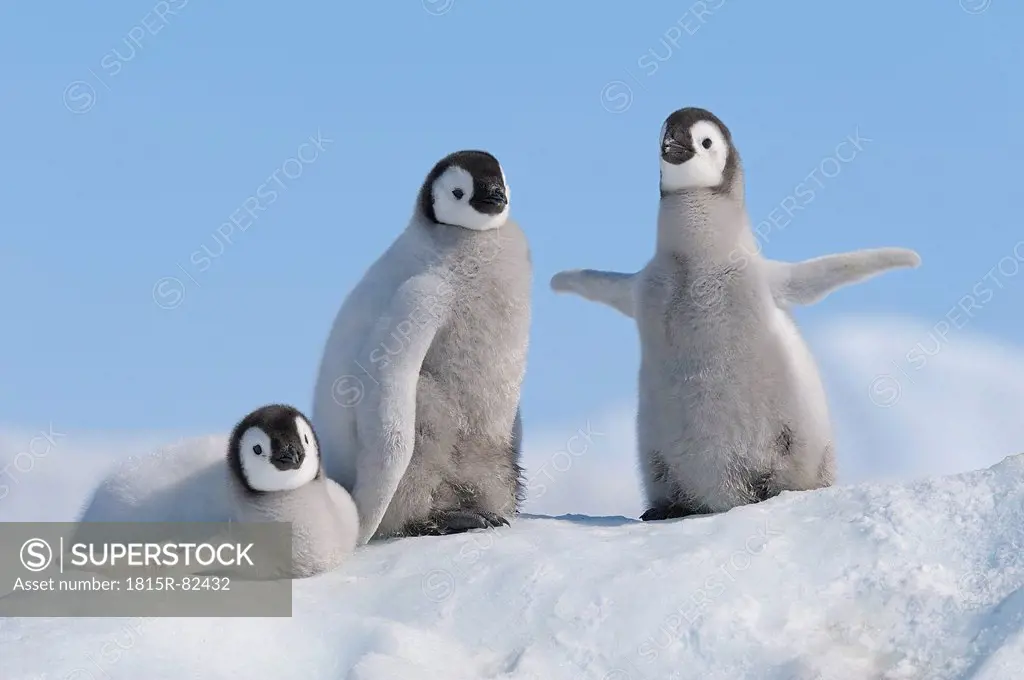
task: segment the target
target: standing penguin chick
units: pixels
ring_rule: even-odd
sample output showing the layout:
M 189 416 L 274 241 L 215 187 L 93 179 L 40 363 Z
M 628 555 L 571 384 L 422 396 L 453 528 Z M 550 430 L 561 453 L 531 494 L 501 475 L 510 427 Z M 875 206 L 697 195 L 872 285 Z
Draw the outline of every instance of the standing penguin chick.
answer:
M 317 437 L 306 417 L 292 406 L 273 404 L 256 409 L 241 420 L 231 432 L 226 456 L 209 441 L 198 441 L 132 460 L 101 483 L 79 522 L 292 522 L 292 576 L 298 579 L 335 569 L 355 548 L 359 523 L 355 505 L 347 492 L 323 474 Z
M 509 214 L 509 192 L 502 167 L 491 153 L 471 150 L 456 152 L 440 160 L 424 179 L 408 226 L 351 291 L 337 315 L 322 356 L 314 397 L 313 420 L 322 442 L 327 473 L 351 491 L 361 517 L 361 543 L 376 537 L 450 534 L 508 524 L 522 500 L 519 399 L 525 368 L 530 318 L 531 261 L 526 237 Z
M 789 312 L 789 305 L 814 303 L 838 288 L 894 268 L 917 267 L 921 261 L 915 252 L 893 247 L 825 256 L 795 264 L 761 258 L 746 212 L 742 166 L 729 129 L 710 111 L 686 107 L 671 114 L 661 128 L 661 194 L 655 255 L 640 272 L 630 274 L 590 270 L 564 271 L 552 277 L 551 288 L 610 306 L 637 321 L 641 348 L 637 429 L 641 470 L 650 507 L 641 519 L 653 520 L 724 511 L 736 506 L 761 501 L 785 491 L 828 487 L 835 479 L 835 461 L 826 399 L 816 366 Z

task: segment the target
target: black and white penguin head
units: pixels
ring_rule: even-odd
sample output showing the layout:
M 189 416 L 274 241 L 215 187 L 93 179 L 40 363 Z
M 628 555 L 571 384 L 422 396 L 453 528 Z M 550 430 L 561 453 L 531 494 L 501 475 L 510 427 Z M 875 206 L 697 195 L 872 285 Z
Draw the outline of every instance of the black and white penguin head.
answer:
M 503 170 L 495 157 L 488 152 L 475 150 L 465 150 L 450 154 L 438 162 L 426 177 L 419 196 L 419 211 L 432 223 L 451 225 L 478 231 L 485 231 L 500 227 L 507 220 L 509 208 L 509 191 Z
M 728 192 L 732 190 L 739 161 L 738 155 L 732 143 L 731 133 L 718 117 L 704 109 L 690 107 L 677 110 L 666 119 L 662 127 L 660 139 L 661 191 L 663 195 L 693 190 L 708 189 L 718 192 Z
M 321 468 L 318 440 L 307 418 L 294 407 L 278 404 L 272 404 L 257 409 L 249 414 L 236 425 L 230 437 L 228 453 L 229 462 L 236 476 L 249 491 L 259 493 L 294 490 L 319 477 Z

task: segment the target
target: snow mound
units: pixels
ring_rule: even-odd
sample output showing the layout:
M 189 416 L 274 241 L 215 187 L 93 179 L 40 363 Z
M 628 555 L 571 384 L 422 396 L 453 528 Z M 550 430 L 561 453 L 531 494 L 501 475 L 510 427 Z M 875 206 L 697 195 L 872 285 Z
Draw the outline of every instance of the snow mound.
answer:
M 366 546 L 335 572 L 295 582 L 292 619 L 0 619 L 0 661 L 4 680 L 225 680 L 241 677 L 272 680 L 519 679 L 671 680 L 688 678 L 781 680 L 942 679 L 1011 680 L 1024 670 L 1024 455 L 1017 455 L 986 470 L 901 484 L 867 484 L 786 495 L 719 515 L 648 524 L 621 517 L 523 517 L 510 528 L 448 537 L 408 539 Z

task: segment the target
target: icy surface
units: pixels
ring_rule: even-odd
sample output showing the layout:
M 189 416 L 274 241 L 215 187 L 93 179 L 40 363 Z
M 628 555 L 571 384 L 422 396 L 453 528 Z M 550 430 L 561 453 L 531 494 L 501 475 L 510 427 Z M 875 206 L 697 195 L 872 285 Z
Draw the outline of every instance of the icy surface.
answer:
M 367 546 L 336 572 L 295 583 L 292 619 L 0 619 L 0 664 L 4 680 L 163 680 L 249 678 L 270 680 L 523 679 L 665 680 L 695 678 L 796 680 L 941 679 L 1011 680 L 1024 672 L 1024 456 L 1013 456 L 986 470 L 907 483 L 865 484 L 784 496 L 717 516 L 647 524 L 623 517 L 523 517 L 512 528 L 443 538 L 420 538 Z

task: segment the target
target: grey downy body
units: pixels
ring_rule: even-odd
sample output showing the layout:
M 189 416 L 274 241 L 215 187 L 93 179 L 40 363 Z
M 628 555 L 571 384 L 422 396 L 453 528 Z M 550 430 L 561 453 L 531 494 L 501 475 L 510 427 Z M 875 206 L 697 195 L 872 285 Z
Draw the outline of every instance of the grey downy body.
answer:
M 320 574 L 335 569 L 354 551 L 358 535 L 357 511 L 349 494 L 337 484 L 322 475 L 307 484 L 294 490 L 256 493 L 246 490 L 236 477 L 230 477 L 235 509 L 234 522 L 291 522 L 292 546 L 291 578 L 303 578 Z
M 653 511 L 647 518 L 719 512 L 739 505 L 762 501 L 784 490 L 812 489 L 832 484 L 835 475 L 832 437 L 824 391 L 812 360 L 787 310 L 777 306 L 761 262 L 751 257 L 745 264 L 734 256 L 740 239 L 749 233 L 745 208 L 729 196 L 692 191 L 663 197 L 660 208 L 658 251 L 638 277 L 636 317 L 640 338 L 641 364 L 639 372 L 638 445 L 647 494 Z M 722 223 L 743 225 L 735 240 L 722 238 Z

